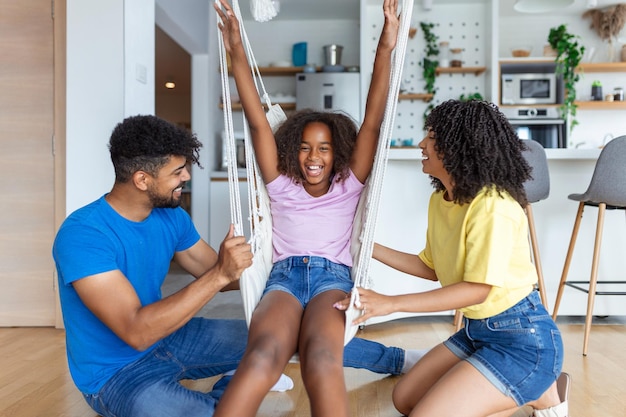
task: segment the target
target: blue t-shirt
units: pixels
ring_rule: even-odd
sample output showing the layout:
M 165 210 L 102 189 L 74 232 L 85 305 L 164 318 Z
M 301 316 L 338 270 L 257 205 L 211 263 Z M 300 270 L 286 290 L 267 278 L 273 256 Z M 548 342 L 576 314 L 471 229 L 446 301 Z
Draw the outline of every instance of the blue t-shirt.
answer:
M 81 392 L 88 394 L 96 393 L 118 370 L 141 357 L 154 348 L 154 345 L 145 351 L 138 351 L 127 344 L 116 335 L 85 306 L 74 289 L 72 282 L 88 276 L 115 270 L 120 270 L 133 286 L 143 306 L 161 300 L 161 287 L 170 267 L 170 262 L 176 252 L 186 250 L 201 239 L 188 214 L 181 208 L 153 209 L 148 218 L 141 222 L 130 221 L 117 213 L 103 197 L 71 214 L 63 223 L 55 239 L 53 250 L 53 255 L 58 273 L 59 291 L 66 334 L 67 352 L 70 372 L 76 385 Z

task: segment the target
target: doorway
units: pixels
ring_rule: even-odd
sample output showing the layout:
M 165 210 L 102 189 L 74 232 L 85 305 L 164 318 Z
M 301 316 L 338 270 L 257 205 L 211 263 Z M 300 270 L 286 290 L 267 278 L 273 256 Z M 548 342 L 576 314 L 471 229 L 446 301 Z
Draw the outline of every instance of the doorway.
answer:
M 155 115 L 186 129 L 191 129 L 191 55 L 186 51 L 164 31 L 155 25 Z M 188 182 L 183 192 L 183 200 L 181 205 L 191 216 L 191 182 Z

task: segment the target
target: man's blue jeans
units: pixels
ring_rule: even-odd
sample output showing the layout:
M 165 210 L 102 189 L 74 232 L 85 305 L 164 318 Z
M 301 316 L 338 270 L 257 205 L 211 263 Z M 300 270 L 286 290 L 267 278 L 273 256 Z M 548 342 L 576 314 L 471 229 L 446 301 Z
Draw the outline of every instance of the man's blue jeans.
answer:
M 128 365 L 118 372 L 95 394 L 84 394 L 86 401 L 96 412 L 105 417 L 197 417 L 210 417 L 229 380 L 229 376 L 221 378 L 208 393 L 189 390 L 178 382 L 183 379 L 200 379 L 222 374 L 235 369 L 244 352 L 247 340 L 247 328 L 244 320 L 221 320 L 194 318 L 186 325 L 159 343 L 160 344 L 141 359 Z M 400 375 L 404 360 L 404 350 L 355 337 L 346 347 L 344 353 L 344 366 L 367 369 L 377 373 Z

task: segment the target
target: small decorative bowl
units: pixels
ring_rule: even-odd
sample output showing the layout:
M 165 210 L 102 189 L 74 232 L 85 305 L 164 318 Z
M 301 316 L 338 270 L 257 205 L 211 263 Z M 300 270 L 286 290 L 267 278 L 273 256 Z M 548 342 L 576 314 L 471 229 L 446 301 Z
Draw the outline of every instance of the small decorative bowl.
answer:
M 529 57 L 532 51 L 532 48 L 528 46 L 516 46 L 518 47 L 514 47 L 511 49 L 511 53 L 513 57 Z

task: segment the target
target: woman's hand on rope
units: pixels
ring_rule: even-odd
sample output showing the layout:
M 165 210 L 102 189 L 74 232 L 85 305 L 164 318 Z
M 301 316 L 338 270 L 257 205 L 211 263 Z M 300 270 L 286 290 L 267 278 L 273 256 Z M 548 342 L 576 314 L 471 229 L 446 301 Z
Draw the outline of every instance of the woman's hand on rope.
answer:
M 354 320 L 352 324 L 357 325 L 362 324 L 370 318 L 387 315 L 395 312 L 393 298 L 393 296 L 389 296 L 378 293 L 372 290 L 361 288 L 356 288 L 352 291 L 358 291 L 359 296 L 355 302 L 354 308 L 361 310 L 361 316 Z M 345 299 L 337 302 L 332 306 L 335 308 L 344 311 L 349 308 L 351 299 L 349 294 Z

